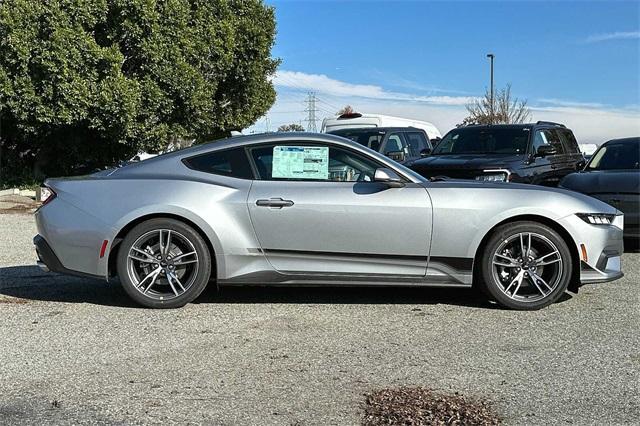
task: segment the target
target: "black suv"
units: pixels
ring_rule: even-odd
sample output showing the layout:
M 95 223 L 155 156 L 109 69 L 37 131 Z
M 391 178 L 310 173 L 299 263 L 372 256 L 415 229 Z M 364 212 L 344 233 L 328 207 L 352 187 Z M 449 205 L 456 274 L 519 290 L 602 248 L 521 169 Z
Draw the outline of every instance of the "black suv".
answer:
M 583 168 L 585 161 L 572 131 L 561 124 L 539 121 L 537 123 L 512 125 L 473 125 L 456 128 L 447 133 L 434 149 L 431 155 L 412 163 L 411 168 L 423 176 L 429 178 L 440 176 L 463 179 L 473 179 L 483 181 L 504 181 L 556 186 L 563 176 Z
M 367 128 L 357 128 L 341 129 L 329 132 L 328 133 L 344 137 L 352 140 L 362 145 L 379 152 L 404 165 L 409 166 L 415 161 L 428 155 L 432 149 L 431 143 L 425 131 L 421 129 L 410 127 L 371 127 Z

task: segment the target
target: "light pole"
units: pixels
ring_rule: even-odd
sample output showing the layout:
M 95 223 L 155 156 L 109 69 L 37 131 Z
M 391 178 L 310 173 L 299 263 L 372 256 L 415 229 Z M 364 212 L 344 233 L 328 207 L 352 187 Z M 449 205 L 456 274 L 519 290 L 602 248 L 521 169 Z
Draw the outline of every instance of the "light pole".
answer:
M 493 53 L 489 53 L 486 57 L 490 59 L 490 102 L 491 124 L 493 124 L 494 118 L 494 59 L 495 55 Z

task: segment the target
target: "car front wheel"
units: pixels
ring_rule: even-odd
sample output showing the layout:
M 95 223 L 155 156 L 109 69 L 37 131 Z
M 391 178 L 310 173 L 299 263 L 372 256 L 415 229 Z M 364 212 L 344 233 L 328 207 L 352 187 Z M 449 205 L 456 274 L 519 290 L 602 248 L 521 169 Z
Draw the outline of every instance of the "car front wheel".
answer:
M 124 289 L 132 299 L 144 306 L 152 308 L 174 308 L 183 306 L 197 298 L 207 286 L 211 271 L 211 256 L 204 240 L 193 228 L 177 220 L 158 218 L 144 222 L 136 226 L 126 235 L 119 249 L 117 262 L 119 278 Z
M 523 310 L 533 310 L 542 308 L 558 300 L 566 291 L 572 275 L 572 263 L 570 250 L 562 237 L 552 228 L 536 222 L 523 221 L 505 224 L 497 228 L 487 243 L 482 260 L 482 274 L 485 290 L 501 305 L 509 308 Z

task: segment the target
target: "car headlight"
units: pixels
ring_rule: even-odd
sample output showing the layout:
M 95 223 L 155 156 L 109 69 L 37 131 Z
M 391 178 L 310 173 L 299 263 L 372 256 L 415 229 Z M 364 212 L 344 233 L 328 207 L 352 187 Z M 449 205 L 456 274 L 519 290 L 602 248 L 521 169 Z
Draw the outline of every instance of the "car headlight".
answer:
M 576 215 L 586 222 L 590 224 L 597 225 L 610 225 L 614 222 L 615 214 L 593 213 L 577 213 Z
M 475 180 L 481 181 L 494 182 L 504 182 L 508 181 L 508 179 L 510 172 L 506 170 L 484 170 L 482 175 L 476 176 Z

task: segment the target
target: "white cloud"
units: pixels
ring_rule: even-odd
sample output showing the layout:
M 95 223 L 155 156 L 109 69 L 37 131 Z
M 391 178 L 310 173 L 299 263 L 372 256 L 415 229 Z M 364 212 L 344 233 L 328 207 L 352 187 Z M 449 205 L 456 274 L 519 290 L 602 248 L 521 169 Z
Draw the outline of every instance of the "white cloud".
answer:
M 457 125 L 466 117 L 467 112 L 464 106 L 472 97 L 440 96 L 426 96 L 388 91 L 379 86 L 355 84 L 337 80 L 325 75 L 280 71 L 275 78 L 278 94 L 276 103 L 267 115 L 269 123 L 269 130 L 275 130 L 280 124 L 299 123 L 306 127 L 307 114 L 305 108 L 306 91 L 315 91 L 318 98 L 318 130 L 321 124 L 322 118 L 331 116 L 342 106 L 350 103 L 357 111 L 404 117 L 433 122 L 443 134 Z M 599 143 L 614 138 L 640 135 L 640 110 L 636 107 L 614 109 L 603 104 L 594 102 L 583 102 L 551 98 L 541 98 L 530 104 L 531 121 L 543 120 L 563 123 L 573 130 L 580 143 Z M 267 130 L 266 116 L 245 132 Z
M 274 84 L 278 87 L 283 87 L 293 89 L 314 91 L 321 94 L 325 94 L 340 97 L 353 97 L 390 100 L 397 100 L 429 103 L 439 105 L 465 105 L 475 98 L 468 96 L 423 96 L 412 94 L 388 91 L 379 86 L 375 85 L 354 84 L 334 79 L 322 74 L 310 74 L 284 70 L 277 72 L 274 78 Z
M 626 32 L 617 32 L 598 34 L 592 35 L 588 37 L 585 41 L 588 43 L 592 43 L 606 41 L 614 40 L 633 39 L 640 39 L 640 31 L 628 31 Z
M 572 101 L 553 98 L 542 98 L 537 100 L 539 102 L 537 103 L 552 105 L 550 106 L 567 107 L 590 108 L 602 108 L 606 106 L 601 103 Z

